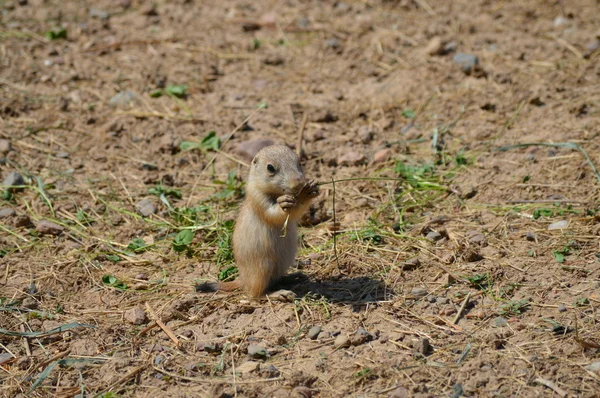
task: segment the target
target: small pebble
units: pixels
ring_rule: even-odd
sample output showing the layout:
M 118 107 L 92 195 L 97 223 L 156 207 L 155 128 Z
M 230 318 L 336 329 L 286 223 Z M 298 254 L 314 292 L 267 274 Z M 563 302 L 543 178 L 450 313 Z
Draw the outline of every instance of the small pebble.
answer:
M 3 208 L 1 209 L 0 210 L 0 219 L 12 217 L 12 216 L 16 215 L 16 211 L 14 209 L 10 208 Z
M 25 215 L 20 215 L 16 217 L 15 218 L 13 224 L 16 227 L 23 227 L 28 228 L 33 226 L 33 224 L 29 216 Z
M 429 231 L 431 232 L 427 233 L 426 238 L 427 239 L 433 242 L 440 241 L 438 240 L 442 239 L 442 235 L 439 232 L 435 231 Z
M 472 54 L 460 53 L 456 53 L 453 58 L 453 63 L 460 65 L 462 71 L 467 74 L 470 74 L 473 70 L 479 63 L 478 57 Z
M 238 372 L 242 374 L 245 374 L 254 372 L 258 371 L 260 367 L 260 363 L 255 361 L 247 361 L 236 367 L 236 372 Z
M 366 126 L 361 126 L 358 130 L 358 136 L 360 140 L 363 144 L 367 144 L 371 142 L 375 136 L 374 132 L 370 127 Z
M 10 141 L 6 139 L 0 139 L 0 154 L 5 154 L 11 151 L 12 150 L 12 146 L 11 141 Z
M 550 230 L 564 229 L 568 227 L 568 223 L 569 224 L 567 220 L 562 220 L 553 223 L 549 225 L 547 229 Z
M 451 301 L 446 297 L 437 297 L 436 299 L 436 303 L 441 304 L 447 304 Z
M 418 352 L 423 355 L 427 355 L 430 352 L 431 348 L 429 340 L 426 338 L 423 338 L 416 340 L 413 345 L 413 348 Z
M 537 235 L 535 233 L 531 232 L 527 232 L 525 236 L 527 241 L 536 241 L 537 239 Z
M 427 301 L 431 303 L 436 303 L 437 301 L 437 297 L 436 297 L 432 295 L 428 295 L 427 297 Z
M 262 149 L 275 143 L 269 139 L 257 139 L 255 140 L 250 140 L 244 141 L 238 144 L 235 151 L 240 156 L 246 161 L 251 162 L 257 153 Z
M 377 164 L 385 162 L 390 159 L 392 152 L 393 151 L 389 148 L 385 148 L 376 152 L 373 157 L 373 164 Z
M 63 227 L 53 222 L 46 220 L 40 220 L 37 225 L 35 230 L 41 234 L 58 235 L 59 235 L 64 231 Z
M 248 355 L 253 358 L 257 359 L 261 359 L 266 357 L 267 355 L 267 351 L 262 346 L 255 344 L 249 344 L 247 350 Z
M 388 394 L 388 398 L 409 398 L 412 396 L 408 389 L 400 386 L 391 391 L 389 395 Z
M 344 166 L 353 166 L 363 164 L 366 160 L 366 156 L 362 153 L 355 151 L 350 151 L 340 156 L 337 160 L 337 164 Z
M 420 259 L 418 257 L 414 257 L 414 258 L 407 260 L 402 263 L 402 270 L 409 271 L 409 270 L 413 270 L 417 268 L 421 265 Z
M 130 90 L 126 90 L 118 93 L 113 96 L 109 101 L 109 105 L 113 107 L 121 107 L 126 106 L 137 100 L 137 95 Z
M 143 216 L 144 217 L 150 217 L 151 215 L 156 213 L 157 211 L 156 207 L 150 199 L 143 199 L 136 204 L 136 208 L 139 214 Z
M 136 274 L 134 278 L 140 280 L 148 280 L 149 278 L 147 274 L 145 273 L 138 273 L 140 274 Z
M 566 305 L 562 303 L 560 303 L 557 308 L 559 312 L 566 312 L 567 310 Z
M 315 340 L 321 332 L 322 328 L 319 326 L 314 326 L 310 328 L 307 334 L 308 338 L 312 340 Z
M 503 327 L 508 325 L 508 321 L 505 318 L 501 317 L 496 317 L 493 321 L 493 326 L 496 327 Z
M 475 244 L 479 245 L 483 245 L 486 243 L 486 239 L 484 235 L 480 232 L 478 231 L 468 231 L 466 235 L 468 238 L 469 242 Z
M 165 357 L 162 355 L 157 355 L 154 359 L 154 365 L 160 365 L 163 361 L 164 363 Z
M 97 8 L 91 7 L 88 11 L 88 16 L 92 18 L 97 18 L 102 20 L 106 20 L 109 19 L 110 15 L 107 11 Z
M 135 325 L 139 325 L 143 324 L 147 321 L 147 317 L 146 313 L 143 309 L 136 307 L 135 307 L 126 311 L 124 315 L 125 319 L 130 323 Z
M 423 297 L 427 296 L 428 292 L 427 289 L 426 289 L 419 287 L 414 287 L 411 291 L 411 296 L 416 297 Z
M 12 187 L 25 185 L 25 183 L 24 179 L 22 175 L 16 172 L 10 172 L 6 177 L 3 182 L 4 187 Z M 24 188 L 22 188 L 13 188 L 13 190 L 20 190 Z
M 278 377 L 280 374 L 280 372 L 274 365 L 270 364 L 261 370 L 261 375 L 262 373 L 263 377 L 269 378 Z
M 594 372 L 600 372 L 600 361 L 592 363 L 591 364 L 586 366 L 585 369 Z
M 329 110 L 323 109 L 324 110 L 316 111 L 311 121 L 318 123 L 332 123 L 337 121 L 338 117 L 333 112 Z
M 339 334 L 336 338 L 334 342 L 334 347 L 339 348 L 344 348 L 349 347 L 351 343 L 349 337 L 343 334 Z

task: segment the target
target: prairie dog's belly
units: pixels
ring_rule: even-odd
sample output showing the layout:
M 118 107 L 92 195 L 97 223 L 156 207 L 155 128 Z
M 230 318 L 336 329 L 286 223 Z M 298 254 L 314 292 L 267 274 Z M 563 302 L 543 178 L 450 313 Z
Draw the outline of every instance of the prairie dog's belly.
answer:
M 238 220 L 238 224 L 234 233 L 234 250 L 239 263 L 237 267 L 244 268 L 262 265 L 265 260 L 270 262 L 271 266 L 273 266 L 284 271 L 292 265 L 295 259 L 296 249 L 297 227 L 295 222 L 290 222 L 287 227 L 286 236 L 282 237 L 283 232 L 281 228 L 268 225 L 262 222 L 261 218 L 252 212 L 250 208 L 247 208 Z

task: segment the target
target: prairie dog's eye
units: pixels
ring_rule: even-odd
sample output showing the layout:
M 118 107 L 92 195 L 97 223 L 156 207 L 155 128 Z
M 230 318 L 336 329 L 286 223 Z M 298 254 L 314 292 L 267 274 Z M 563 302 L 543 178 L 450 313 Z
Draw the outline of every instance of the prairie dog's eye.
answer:
M 272 174 L 274 174 L 276 171 L 275 167 L 271 164 L 268 164 L 267 167 L 268 172 Z

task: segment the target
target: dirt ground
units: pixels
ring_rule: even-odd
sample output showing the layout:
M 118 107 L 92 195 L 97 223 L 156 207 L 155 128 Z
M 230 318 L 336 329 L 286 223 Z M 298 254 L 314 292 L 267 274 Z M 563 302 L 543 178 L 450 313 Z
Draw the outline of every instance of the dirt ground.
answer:
M 433 397 L 600 396 L 600 176 L 593 166 L 600 166 L 600 2 L 547 0 L 247 1 L 142 0 L 98 1 L 0 0 L 0 176 L 5 183 L 0 201 L 0 396 L 67 397 Z M 286 281 L 295 301 L 250 300 L 241 293 L 199 294 L 193 288 L 198 282 L 231 278 L 235 271 L 230 244 L 233 222 L 243 200 L 249 148 L 260 138 L 302 149 L 305 175 L 321 182 L 321 193 L 302 226 L 296 277 Z

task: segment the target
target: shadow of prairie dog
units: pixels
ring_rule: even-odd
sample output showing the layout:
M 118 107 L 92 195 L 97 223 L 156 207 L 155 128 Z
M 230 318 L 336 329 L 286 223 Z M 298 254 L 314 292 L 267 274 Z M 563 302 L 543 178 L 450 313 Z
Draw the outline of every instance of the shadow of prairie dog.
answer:
M 239 273 L 238 278 L 233 282 L 204 283 L 197 286 L 196 290 L 200 292 L 220 291 L 231 291 L 241 287 L 250 297 L 259 297 L 264 295 L 270 286 L 282 277 L 294 262 L 297 249 L 297 223 L 309 207 L 310 200 L 319 194 L 318 186 L 312 181 L 307 181 L 302 170 L 298 156 L 288 146 L 274 145 L 263 148 L 254 158 L 251 164 L 246 189 L 246 197 L 237 219 L 233 237 L 233 250 Z

